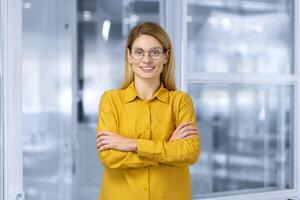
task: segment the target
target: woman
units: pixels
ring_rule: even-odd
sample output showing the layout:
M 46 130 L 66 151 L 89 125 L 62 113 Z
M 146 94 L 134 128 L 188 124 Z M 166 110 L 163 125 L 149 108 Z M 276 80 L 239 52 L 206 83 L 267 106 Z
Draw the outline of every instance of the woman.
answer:
M 199 131 L 196 127 L 196 119 L 192 100 L 188 94 L 176 90 L 174 74 L 174 64 L 173 51 L 170 40 L 166 32 L 157 24 L 146 22 L 134 27 L 128 36 L 125 53 L 125 77 L 121 89 L 105 91 L 100 101 L 97 131 L 97 144 L 98 154 L 104 169 L 102 184 L 98 200 L 191 200 L 191 190 L 190 175 L 188 166 L 196 162 L 200 152 Z

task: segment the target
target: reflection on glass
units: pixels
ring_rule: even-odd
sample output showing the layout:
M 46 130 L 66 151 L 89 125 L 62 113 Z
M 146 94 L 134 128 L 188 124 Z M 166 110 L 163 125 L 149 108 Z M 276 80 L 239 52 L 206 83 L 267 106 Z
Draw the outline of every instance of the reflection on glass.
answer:
M 63 26 L 57 8 L 59 4 L 57 0 L 53 1 L 41 0 L 23 3 L 23 61 L 22 65 L 23 71 L 22 87 L 23 93 L 23 160 L 24 186 L 26 199 L 33 200 L 68 200 L 69 185 L 71 181 L 71 164 L 72 155 L 68 147 L 69 142 L 72 137 L 70 133 L 72 100 L 71 95 L 71 66 L 68 62 L 68 52 L 62 52 L 61 47 L 67 44 L 68 39 L 60 39 Z
M 187 68 L 188 72 L 238 73 L 267 74 L 289 74 L 294 73 L 292 52 L 293 46 L 293 0 L 271 0 L 267 1 L 247 0 L 228 1 L 224 0 L 188 0 L 187 23 L 188 41 L 187 60 L 188 64 Z
M 97 157 L 95 145 L 95 128 L 97 120 L 99 100 L 102 93 L 106 90 L 120 87 L 124 72 L 124 56 L 125 41 L 128 34 L 129 30 L 139 23 L 145 21 L 160 22 L 161 11 L 160 6 L 161 2 L 157 0 L 132 0 L 77 0 L 78 10 L 78 27 L 77 31 L 78 56 L 77 60 L 78 88 L 79 100 L 77 105 L 78 111 L 78 136 L 78 168 L 77 172 L 78 180 L 76 187 L 76 195 L 80 200 L 97 199 L 99 188 L 101 181 L 102 167 Z
M 202 84 L 192 83 L 188 85 L 188 92 L 193 97 L 202 139 L 202 152 L 199 162 L 191 167 L 193 187 L 193 196 L 201 196 L 218 195 L 218 193 L 231 191 L 242 192 L 248 189 L 253 189 L 274 190 L 293 188 L 292 169 L 292 146 L 294 98 L 293 86 L 269 85 L 246 85 L 224 84 Z

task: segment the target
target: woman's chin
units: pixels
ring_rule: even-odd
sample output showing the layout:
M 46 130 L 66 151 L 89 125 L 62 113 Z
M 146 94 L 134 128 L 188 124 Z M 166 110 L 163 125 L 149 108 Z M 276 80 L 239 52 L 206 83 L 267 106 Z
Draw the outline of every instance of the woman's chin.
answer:
M 156 79 L 160 79 L 160 75 L 152 74 L 137 74 L 137 75 L 140 79 L 151 80 Z

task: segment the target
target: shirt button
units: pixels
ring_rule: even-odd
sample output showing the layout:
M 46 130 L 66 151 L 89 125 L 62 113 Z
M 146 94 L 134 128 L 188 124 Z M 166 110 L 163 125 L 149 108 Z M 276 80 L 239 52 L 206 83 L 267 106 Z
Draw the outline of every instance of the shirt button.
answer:
M 147 191 L 149 189 L 146 187 L 144 187 L 144 191 Z

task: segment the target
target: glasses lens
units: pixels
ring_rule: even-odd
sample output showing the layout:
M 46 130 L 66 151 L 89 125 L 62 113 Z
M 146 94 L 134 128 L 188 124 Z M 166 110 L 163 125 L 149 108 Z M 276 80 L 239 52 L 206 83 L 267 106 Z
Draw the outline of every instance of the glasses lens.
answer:
M 151 57 L 157 59 L 161 57 L 162 53 L 162 49 L 158 48 L 154 48 L 154 49 L 149 50 L 149 53 Z
M 144 51 L 141 49 L 137 49 L 139 48 L 135 49 L 134 49 L 132 53 L 133 58 L 136 59 L 141 59 L 144 55 Z

